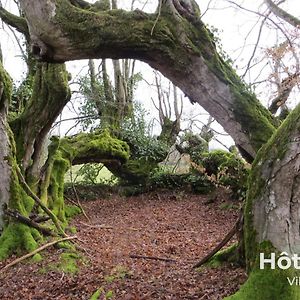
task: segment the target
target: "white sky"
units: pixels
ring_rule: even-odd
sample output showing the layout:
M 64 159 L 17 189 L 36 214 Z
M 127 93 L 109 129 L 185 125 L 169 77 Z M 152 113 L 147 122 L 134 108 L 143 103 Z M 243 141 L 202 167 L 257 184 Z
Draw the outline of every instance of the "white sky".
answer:
M 256 41 L 259 28 L 256 15 L 239 9 L 225 0 L 197 0 L 202 13 L 206 11 L 208 4 L 210 8 L 205 14 L 203 20 L 209 25 L 218 29 L 218 35 L 221 40 L 222 47 L 230 57 L 234 59 L 234 64 L 238 69 L 239 75 L 244 74 L 242 69 L 247 63 L 252 54 L 254 45 Z M 21 79 L 25 69 L 25 65 L 20 56 L 19 48 L 9 29 L 5 26 L 5 30 L 0 30 L 0 38 L 3 54 L 5 67 L 13 78 L 17 81 Z M 154 89 L 149 88 L 146 82 L 142 82 L 139 87 L 136 93 L 136 99 L 144 104 L 146 109 L 150 111 L 152 115 L 156 113 L 151 101 L 151 97 L 155 98 L 156 94 Z M 265 49 L 273 45 L 281 38 L 274 31 L 265 27 L 262 33 L 260 46 L 257 50 L 257 55 L 260 59 L 265 56 Z M 255 11 L 259 10 L 262 14 L 266 8 L 262 0 L 256 1 L 246 0 L 234 1 L 232 2 L 241 4 L 246 8 Z M 300 17 L 300 0 L 288 0 L 281 6 L 295 16 Z M 187 98 L 184 102 L 185 117 L 188 118 L 192 115 L 205 112 L 199 105 L 191 105 Z M 137 71 L 141 71 L 148 82 L 153 82 L 152 71 L 149 67 L 144 64 L 137 64 Z M 261 72 L 261 65 L 258 65 L 245 80 L 251 82 L 255 81 L 257 74 L 267 77 L 270 69 Z M 70 72 L 75 76 L 82 69 L 86 62 L 82 61 L 80 62 L 69 62 L 67 65 Z M 271 96 L 272 98 L 271 89 L 265 89 L 256 91 L 265 104 Z M 143 1 L 139 0 L 138 4 L 140 8 L 146 2 L 148 3 L 145 8 L 153 11 L 156 7 L 157 1 Z M 13 12 L 13 0 L 2 0 L 2 4 Z M 67 118 L 71 117 L 70 106 L 64 110 L 63 118 Z M 60 133 L 63 134 L 71 125 L 71 123 L 64 123 Z M 123 5 L 128 6 L 132 2 L 127 0 L 119 0 L 119 6 Z M 228 145 L 232 144 L 232 139 L 221 137 L 222 142 Z M 216 125 L 214 128 L 218 131 L 222 132 L 222 128 Z M 291 101 L 296 102 L 296 95 Z M 215 143 L 211 147 L 219 147 Z M 205 118 L 200 119 L 205 122 Z M 246 36 L 249 38 L 245 41 Z M 288 29 L 288 25 L 284 26 Z M 295 103 L 291 103 L 294 107 Z

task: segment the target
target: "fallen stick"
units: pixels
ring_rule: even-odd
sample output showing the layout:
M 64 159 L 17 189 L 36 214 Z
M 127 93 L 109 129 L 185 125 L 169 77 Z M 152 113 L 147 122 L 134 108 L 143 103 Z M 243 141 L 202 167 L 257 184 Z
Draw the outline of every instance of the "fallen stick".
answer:
M 133 227 L 121 228 L 115 228 L 115 227 L 103 224 L 98 224 L 94 225 L 85 223 L 83 222 L 78 222 L 81 224 L 85 226 L 90 228 L 101 229 L 113 229 L 126 230 L 124 229 L 131 231 L 140 231 L 140 229 L 132 228 Z
M 169 262 L 176 262 L 176 260 L 168 258 L 164 258 L 151 256 L 133 255 L 131 255 L 128 257 L 135 259 L 144 259 L 155 260 Z
M 85 226 L 90 228 L 103 229 L 114 229 L 114 227 L 107 225 L 104 224 L 92 225 L 82 222 L 79 223 Z
M 242 220 L 242 215 L 241 213 L 238 219 L 232 228 L 218 245 L 210 252 L 203 258 L 197 263 L 193 266 L 193 269 L 198 268 L 207 262 L 219 251 L 225 246 L 238 231 Z
M 44 245 L 29 253 L 15 260 L 3 267 L 0 271 L 4 271 L 11 267 L 36 254 L 47 248 L 51 247 L 51 246 L 64 241 L 72 240 L 77 238 L 77 236 L 70 236 L 72 237 L 67 237 L 57 240 L 50 242 Z

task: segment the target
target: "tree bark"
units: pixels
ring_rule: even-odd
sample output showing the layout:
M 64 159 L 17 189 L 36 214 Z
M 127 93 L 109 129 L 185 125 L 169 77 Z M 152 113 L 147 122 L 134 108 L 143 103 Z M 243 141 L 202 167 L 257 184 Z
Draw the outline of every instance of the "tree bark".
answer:
M 7 160 L 3 159 L 1 159 L 0 164 L 0 172 L 2 179 L 0 183 L 0 232 L 3 228 L 4 224 L 4 208 L 8 205 L 10 192 L 9 194 L 10 187 L 11 173 L 11 168 L 9 165 Z M 0 141 L 1 139 L 0 148 L 0 158 L 4 158 L 9 156 L 10 149 L 9 144 L 9 138 L 7 134 L 7 125 L 5 121 L 4 115 L 0 115 Z
M 192 0 L 179 1 L 173 0 L 163 0 L 160 15 L 143 13 L 139 11 L 127 12 L 120 10 L 116 10 L 96 12 L 75 7 L 68 0 L 46 1 L 21 0 L 26 15 L 31 35 L 33 52 L 42 60 L 63 62 L 69 60 L 89 58 L 134 58 L 142 60 L 165 75 L 185 93 L 193 103 L 197 102 L 205 108 L 231 135 L 246 157 L 250 160 L 254 158 L 257 151 L 268 139 L 275 130 L 276 123 L 269 112 L 264 108 L 241 81 L 230 66 L 217 54 L 212 35 L 206 28 L 199 18 L 199 10 L 196 3 Z
M 300 224 L 299 220 L 300 208 L 300 137 L 300 104 L 288 117 L 266 145 L 260 150 L 254 163 L 249 182 L 249 189 L 244 213 L 245 223 L 244 229 L 246 262 L 250 275 L 248 280 L 238 293 L 228 299 L 232 300 L 241 299 L 277 299 L 279 294 L 281 299 L 299 299 L 300 291 L 298 286 L 290 285 L 287 279 L 299 275 L 293 267 L 283 270 L 277 267 L 273 270 L 268 266 L 263 269 L 259 269 L 260 253 L 263 253 L 266 258 L 270 258 L 270 253 L 275 252 L 277 257 L 284 252 L 288 255 L 299 254 L 300 250 Z
M 0 232 L 3 228 L 4 224 L 4 208 L 8 205 L 10 194 L 11 168 L 11 167 L 7 158 L 9 157 L 11 151 L 9 137 L 7 130 L 8 128 L 6 117 L 7 117 L 7 112 L 11 90 L 11 84 L 10 79 L 8 75 L 3 68 L 0 61 L 0 142 L 0 172 L 1 176 L 0 187 Z

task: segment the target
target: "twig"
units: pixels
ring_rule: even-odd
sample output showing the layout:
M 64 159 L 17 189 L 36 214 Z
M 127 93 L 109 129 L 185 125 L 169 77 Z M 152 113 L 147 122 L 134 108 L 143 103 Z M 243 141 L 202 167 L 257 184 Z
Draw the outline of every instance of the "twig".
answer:
M 91 221 L 90 218 L 89 218 L 81 204 L 76 188 L 73 180 L 72 172 L 72 168 L 71 167 L 70 172 L 71 181 L 73 192 L 74 190 L 74 194 L 76 198 L 78 207 L 80 208 L 82 212 L 85 217 L 89 222 Z
M 100 224 L 92 225 L 82 222 L 79 223 L 81 224 L 88 227 L 92 228 L 103 229 L 116 229 L 112 226 L 106 225 L 104 224 Z M 121 228 L 121 230 L 123 229 L 131 231 L 141 231 L 141 229 L 140 229 L 129 227 L 125 228 Z
M 164 258 L 151 256 L 133 255 L 131 255 L 128 257 L 135 259 L 144 259 L 155 260 L 169 262 L 176 262 L 176 260 L 168 258 Z
M 57 240 L 50 242 L 44 245 L 29 253 L 13 261 L 5 266 L 1 269 L 2 272 L 13 266 L 38 253 L 47 248 L 51 247 L 51 246 L 64 241 L 72 240 L 78 238 L 75 236 L 70 236 L 72 237 L 67 237 Z
M 155 28 L 157 24 L 161 14 L 162 4 L 162 0 L 160 0 L 159 5 L 157 16 L 155 20 L 154 24 L 151 30 L 151 35 L 152 37 Z
M 63 237 L 67 237 L 66 233 L 64 231 L 60 225 L 58 220 L 57 218 L 52 212 L 39 198 L 31 189 L 26 182 L 19 168 L 17 166 L 16 170 L 18 177 L 25 190 L 28 195 L 32 197 L 35 202 L 43 209 L 46 214 L 50 217 L 58 231 Z
M 79 223 L 90 228 L 105 229 L 113 229 L 113 228 L 112 226 L 104 225 L 105 224 L 97 225 L 92 225 L 82 222 Z
M 241 213 L 238 219 L 232 228 L 220 243 L 210 252 L 203 258 L 197 263 L 193 266 L 193 269 L 198 268 L 207 262 L 219 251 L 227 244 L 239 229 L 239 226 L 242 219 L 242 213 Z
M 66 200 L 72 204 L 80 208 L 78 204 L 79 203 L 77 203 L 69 198 L 70 197 L 64 196 L 65 200 Z

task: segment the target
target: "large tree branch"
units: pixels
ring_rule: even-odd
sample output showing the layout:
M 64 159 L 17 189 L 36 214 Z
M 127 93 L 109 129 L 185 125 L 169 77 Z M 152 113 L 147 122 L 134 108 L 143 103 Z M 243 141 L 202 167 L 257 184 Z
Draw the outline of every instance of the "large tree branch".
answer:
M 300 27 L 300 19 L 299 19 L 292 15 L 287 12 L 281 8 L 271 0 L 265 0 L 265 2 L 271 11 L 273 13 L 280 18 L 287 22 L 291 25 L 297 28 L 298 27 Z
M 9 12 L 3 8 L 1 4 L 0 5 L 0 17 L 4 23 L 5 22 L 8 25 L 13 27 L 18 31 L 23 34 L 29 39 L 29 31 L 27 23 L 25 18 L 17 16 Z
M 249 159 L 253 158 L 258 150 L 268 139 L 274 131 L 276 125 L 271 115 L 247 89 L 233 70 L 218 54 L 212 36 L 198 17 L 198 8 L 193 0 L 178 1 L 172 0 L 163 0 L 161 13 L 158 19 L 156 14 L 146 14 L 139 11 L 127 12 L 117 9 L 109 11 L 94 12 L 76 7 L 66 0 L 46 1 L 21 0 L 29 25 L 34 52 L 41 59 L 51 61 L 63 61 L 88 58 L 135 58 L 145 62 L 165 75 L 187 95 L 193 103 L 197 102 L 205 108 L 231 135 Z

